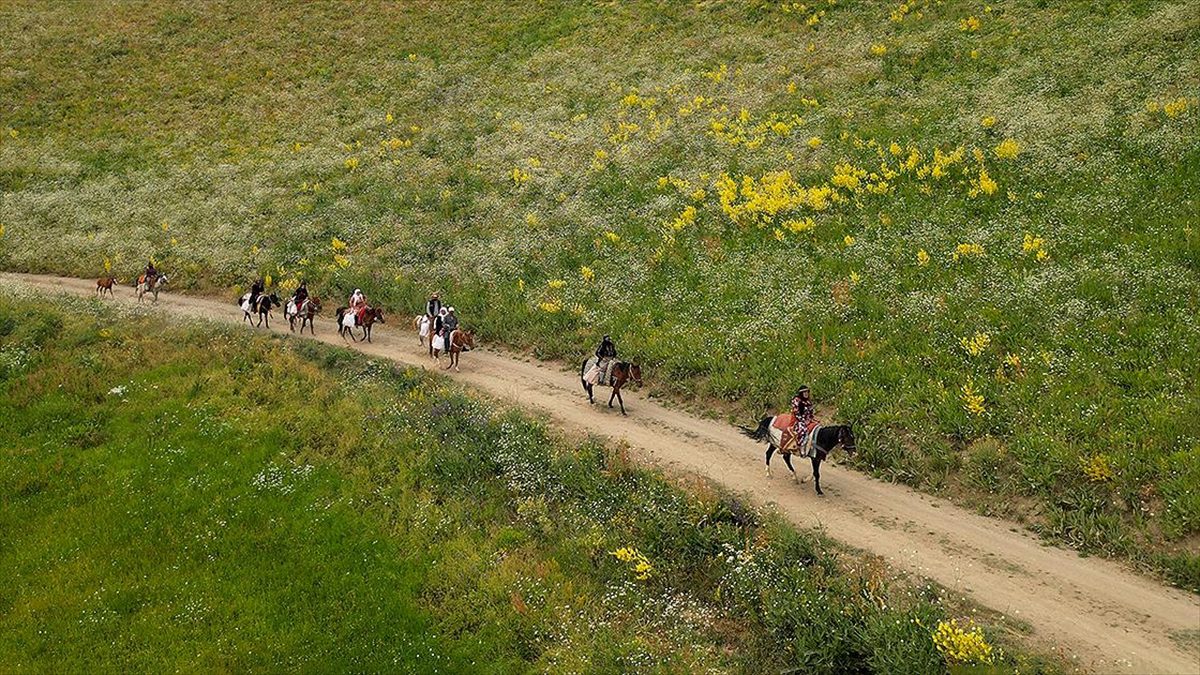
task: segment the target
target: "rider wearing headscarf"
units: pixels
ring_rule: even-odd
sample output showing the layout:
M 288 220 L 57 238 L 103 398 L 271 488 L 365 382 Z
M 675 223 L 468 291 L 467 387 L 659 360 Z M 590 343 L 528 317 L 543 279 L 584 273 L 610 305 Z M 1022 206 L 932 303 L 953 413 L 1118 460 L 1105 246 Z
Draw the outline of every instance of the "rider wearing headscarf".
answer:
M 457 329 L 459 321 L 454 307 L 448 307 L 443 321 L 443 325 L 445 345 L 445 351 L 449 352 L 451 347 L 452 333 Z
M 616 361 L 617 354 L 617 350 L 614 343 L 609 335 L 604 335 L 600 344 L 597 348 L 595 353 L 598 360 L 597 365 L 603 372 L 603 382 L 608 382 L 610 378 L 612 368 Z
M 294 292 L 292 298 L 296 311 L 300 311 L 301 308 L 304 302 L 308 297 L 307 280 L 302 280 Z
M 147 261 L 148 262 L 143 274 L 144 274 L 144 281 L 151 284 L 158 275 L 156 268 L 152 259 Z
M 264 279 L 260 278 L 253 282 L 250 289 L 250 299 L 249 299 L 251 306 L 254 306 L 259 296 L 262 295 L 265 290 L 265 284 Z
M 367 304 L 366 298 L 361 289 L 356 288 L 349 299 L 349 307 L 351 311 L 355 312 L 358 316 L 360 323 L 364 321 Z

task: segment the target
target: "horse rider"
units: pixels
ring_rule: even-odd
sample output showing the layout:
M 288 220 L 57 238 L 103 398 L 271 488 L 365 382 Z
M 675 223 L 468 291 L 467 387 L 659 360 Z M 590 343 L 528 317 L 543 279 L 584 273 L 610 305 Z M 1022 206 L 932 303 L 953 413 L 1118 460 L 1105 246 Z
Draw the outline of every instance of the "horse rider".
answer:
M 451 346 L 452 334 L 458 327 L 459 320 L 456 314 L 454 307 L 448 307 L 442 323 L 444 334 L 444 351 L 449 354 Z
M 427 303 L 425 312 L 432 322 L 434 318 L 440 315 L 443 306 L 438 293 L 433 293 Z
M 361 289 L 356 288 L 350 297 L 349 302 L 349 309 L 353 312 L 357 314 L 359 323 L 363 323 L 365 318 L 365 313 L 367 306 L 366 298 Z
M 308 297 L 307 280 L 302 280 L 295 290 L 292 297 L 296 312 L 299 313 L 302 307 L 303 303 Z
M 604 335 L 601 342 L 596 350 L 595 354 L 598 360 L 597 365 L 603 373 L 601 383 L 606 383 L 610 381 L 611 373 L 612 368 L 616 361 L 617 355 L 617 350 L 614 343 L 609 335 Z
M 446 348 L 444 342 L 445 336 L 443 332 L 444 326 L 444 320 L 447 313 L 447 308 L 443 307 L 432 317 L 429 345 L 429 355 L 433 357 L 435 337 L 443 337 L 443 350 Z
M 253 282 L 250 288 L 250 293 L 249 302 L 251 307 L 254 308 L 258 299 L 265 292 L 265 282 L 261 277 L 259 279 Z
M 154 264 L 153 260 L 149 260 L 144 270 L 142 280 L 144 283 L 151 284 L 158 277 L 158 272 Z
M 803 438 L 801 434 L 806 433 L 811 427 L 815 413 L 815 407 L 811 397 L 811 393 L 808 385 L 802 385 L 796 392 L 791 401 L 791 412 L 794 418 L 792 430 L 798 445 L 803 444 Z

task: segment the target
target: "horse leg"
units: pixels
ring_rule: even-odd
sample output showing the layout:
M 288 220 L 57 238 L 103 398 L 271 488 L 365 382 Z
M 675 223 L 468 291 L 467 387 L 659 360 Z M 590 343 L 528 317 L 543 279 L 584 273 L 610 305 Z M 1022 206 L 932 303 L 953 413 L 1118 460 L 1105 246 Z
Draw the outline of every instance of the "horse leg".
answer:
M 820 476 L 819 469 L 822 459 L 815 457 L 811 458 L 811 459 L 814 482 L 817 494 L 823 496 L 824 494 L 820 485 Z
M 773 444 L 769 444 L 765 454 L 765 458 L 766 474 L 768 478 L 772 478 L 771 468 L 770 464 L 772 457 L 776 450 L 775 446 Z
M 627 415 L 623 405 L 623 399 L 620 392 L 620 386 L 614 388 L 614 392 L 620 405 L 620 409 L 623 415 Z
M 791 459 L 791 453 L 784 453 L 783 456 L 786 464 L 793 477 L 793 480 L 796 484 L 801 482 L 792 464 Z

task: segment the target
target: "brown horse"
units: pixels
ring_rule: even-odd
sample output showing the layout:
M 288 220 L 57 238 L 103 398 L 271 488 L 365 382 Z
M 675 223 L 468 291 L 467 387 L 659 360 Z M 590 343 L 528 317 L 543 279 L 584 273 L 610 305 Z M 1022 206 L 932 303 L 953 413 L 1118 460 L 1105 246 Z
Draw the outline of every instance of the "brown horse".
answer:
M 336 311 L 336 318 L 339 335 L 345 338 L 348 334 L 352 341 L 358 342 L 353 333 L 353 327 L 359 327 L 363 330 L 364 338 L 367 342 L 371 342 L 371 330 L 374 323 L 385 323 L 381 309 L 374 307 L 367 307 L 361 320 L 356 312 L 350 312 L 348 307 L 339 307 Z
M 456 371 L 459 371 L 459 361 L 460 355 L 463 351 L 467 351 L 475 347 L 473 331 L 465 331 L 461 329 L 456 329 L 450 333 L 449 344 L 446 351 L 450 358 L 446 370 L 453 366 Z
M 110 297 L 114 296 L 113 288 L 116 281 L 115 277 L 109 275 L 97 279 L 96 284 L 96 293 L 97 297 L 103 297 L 106 290 Z
M 623 401 L 620 391 L 627 381 L 632 381 L 639 385 L 642 385 L 642 375 L 639 365 L 627 362 L 617 362 L 612 365 L 611 374 L 611 381 L 609 385 L 613 388 L 608 405 L 612 409 L 614 398 L 619 402 L 622 415 L 627 414 L 623 405 Z M 591 357 L 583 362 L 580 375 L 581 383 L 589 398 L 589 403 L 594 403 L 593 390 L 594 385 L 590 384 L 584 377 L 590 365 L 594 365 L 595 357 Z
M 295 307 L 294 301 L 289 300 L 285 309 L 285 315 L 289 321 L 290 328 L 292 332 L 296 331 L 295 321 L 300 318 L 300 334 L 303 334 L 304 327 L 307 323 L 311 334 L 315 335 L 314 318 L 322 309 L 319 298 L 315 297 L 309 297 L 304 300 L 299 308 Z

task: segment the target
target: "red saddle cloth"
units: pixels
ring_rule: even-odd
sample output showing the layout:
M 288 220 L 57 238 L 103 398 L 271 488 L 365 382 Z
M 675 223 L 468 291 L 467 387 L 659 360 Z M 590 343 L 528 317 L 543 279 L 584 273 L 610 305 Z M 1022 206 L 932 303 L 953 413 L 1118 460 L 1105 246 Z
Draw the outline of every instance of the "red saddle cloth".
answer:
M 366 305 L 362 307 L 358 308 L 355 312 L 359 324 L 364 324 L 367 309 Z
M 799 441 L 814 429 L 817 425 L 816 420 L 811 420 L 797 435 L 794 430 L 796 423 L 796 415 L 789 413 L 785 413 L 776 416 L 772 426 L 781 431 L 780 451 L 787 452 L 798 449 Z

